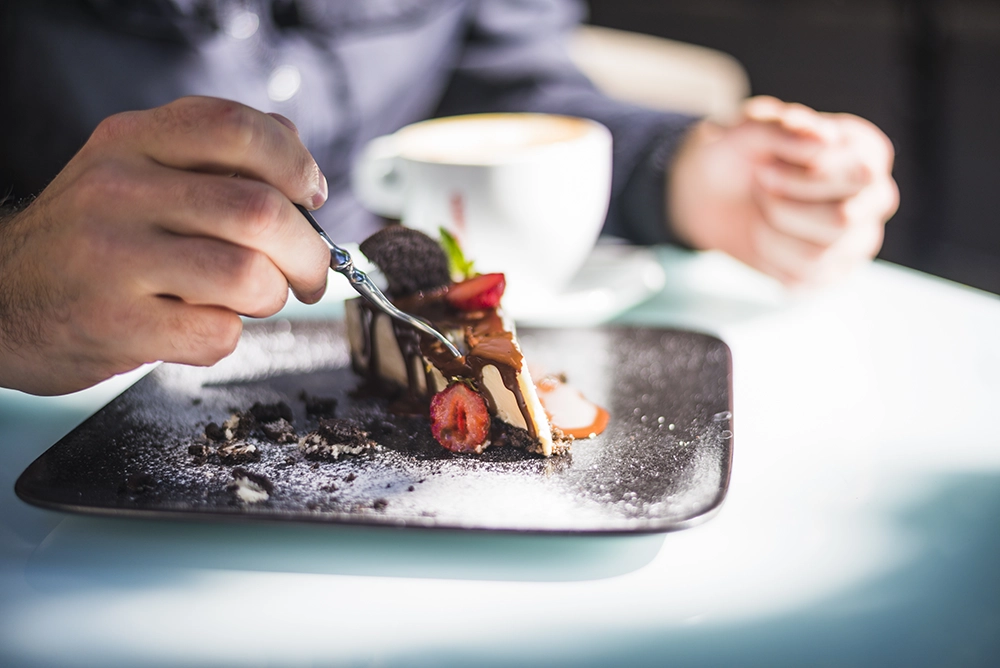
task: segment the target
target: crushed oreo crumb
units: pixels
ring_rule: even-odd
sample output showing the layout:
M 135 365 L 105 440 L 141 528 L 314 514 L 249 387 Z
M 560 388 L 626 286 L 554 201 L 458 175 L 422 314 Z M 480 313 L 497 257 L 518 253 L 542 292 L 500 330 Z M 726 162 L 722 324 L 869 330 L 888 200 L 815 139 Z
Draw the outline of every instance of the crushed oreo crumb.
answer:
M 356 421 L 348 419 L 321 419 L 318 428 L 304 437 L 299 442 L 299 449 L 308 460 L 335 461 L 342 455 L 356 455 L 376 447 L 376 442 L 371 439 L 369 433 Z
M 194 460 L 194 465 L 201 465 L 206 463 L 211 451 L 207 445 L 199 443 L 189 445 L 188 450 L 188 454 L 192 455 Z
M 214 422 L 209 422 L 204 429 L 205 436 L 210 440 L 216 442 L 223 442 L 227 440 L 223 430 L 219 425 Z
M 298 437 L 294 427 L 289 421 L 284 418 L 279 418 L 274 421 L 264 422 L 259 425 L 262 432 L 267 438 L 276 443 L 281 444 L 294 443 L 298 441 Z
M 377 498 L 373 503 L 373 508 L 380 511 L 385 509 L 389 503 L 385 498 Z
M 451 281 L 447 256 L 439 243 L 424 233 L 398 225 L 390 225 L 370 236 L 359 245 L 363 254 L 378 266 L 387 279 L 389 292 L 398 297 L 449 285 Z
M 247 471 L 241 467 L 235 467 L 232 472 L 233 481 L 227 486 L 228 490 L 234 492 L 238 500 L 248 503 L 256 503 L 267 500 L 274 491 L 273 483 L 267 477 Z
M 141 495 L 155 488 L 158 480 L 148 473 L 143 472 L 132 475 L 128 478 L 122 488 L 119 489 L 119 493 L 126 493 L 136 495 Z
M 264 404 L 260 402 L 255 402 L 248 412 L 254 417 L 259 424 L 273 423 L 283 419 L 289 423 L 294 421 L 293 413 L 291 408 L 286 402 L 280 402 L 272 404 Z
M 216 453 L 221 463 L 228 465 L 232 465 L 260 461 L 260 452 L 255 444 L 237 440 L 225 444 L 220 446 L 216 449 Z
M 331 418 L 335 417 L 338 403 L 336 398 L 328 397 L 318 397 L 310 395 L 303 390 L 299 396 L 305 406 L 306 415 L 310 417 L 323 418 Z
M 255 424 L 255 420 L 250 414 L 237 411 L 233 411 L 231 415 L 221 426 L 221 430 L 225 441 L 233 441 L 246 439 L 251 433 Z

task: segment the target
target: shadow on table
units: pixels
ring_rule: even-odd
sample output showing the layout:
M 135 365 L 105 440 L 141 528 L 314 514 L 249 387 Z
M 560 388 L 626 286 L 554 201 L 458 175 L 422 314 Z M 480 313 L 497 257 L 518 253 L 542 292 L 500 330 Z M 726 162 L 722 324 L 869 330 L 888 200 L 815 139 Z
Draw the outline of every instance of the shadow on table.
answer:
M 28 580 L 41 589 L 49 577 L 58 577 L 60 588 L 66 585 L 63 575 L 108 579 L 104 584 L 148 582 L 189 569 L 207 569 L 399 577 L 522 581 L 575 581 L 607 578 L 631 572 L 652 561 L 665 539 L 662 534 L 615 536 L 547 535 L 409 529 L 263 524 L 220 524 L 109 519 L 70 516 L 64 519 L 35 550 L 26 567 Z

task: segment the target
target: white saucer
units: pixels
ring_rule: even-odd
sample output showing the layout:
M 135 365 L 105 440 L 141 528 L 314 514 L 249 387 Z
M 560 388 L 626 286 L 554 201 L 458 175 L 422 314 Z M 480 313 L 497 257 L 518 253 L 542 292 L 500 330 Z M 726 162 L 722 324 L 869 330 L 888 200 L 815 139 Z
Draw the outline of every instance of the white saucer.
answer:
M 504 310 L 520 324 L 535 326 L 593 326 L 606 322 L 615 316 L 650 297 L 664 287 L 666 275 L 655 253 L 649 248 L 610 242 L 601 242 L 594 249 L 583 267 L 567 286 L 557 291 L 536 291 L 530 294 L 508 295 L 504 297 Z

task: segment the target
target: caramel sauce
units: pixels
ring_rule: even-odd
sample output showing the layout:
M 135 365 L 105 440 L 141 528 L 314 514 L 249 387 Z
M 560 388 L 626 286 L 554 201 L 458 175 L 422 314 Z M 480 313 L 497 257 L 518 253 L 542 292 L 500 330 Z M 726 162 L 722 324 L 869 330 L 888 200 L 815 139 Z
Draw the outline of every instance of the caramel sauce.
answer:
M 539 398 L 550 420 L 551 424 L 566 436 L 580 439 L 593 437 L 605 430 L 609 421 L 609 414 L 607 410 L 588 400 L 578 391 L 557 378 L 545 377 L 536 384 Z

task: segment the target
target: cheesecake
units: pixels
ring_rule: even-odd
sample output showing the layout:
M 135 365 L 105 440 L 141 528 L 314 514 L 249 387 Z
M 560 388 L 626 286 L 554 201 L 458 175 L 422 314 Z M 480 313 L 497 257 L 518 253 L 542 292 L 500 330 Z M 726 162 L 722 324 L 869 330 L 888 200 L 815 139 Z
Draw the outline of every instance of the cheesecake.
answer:
M 517 338 L 513 321 L 504 315 L 500 302 L 505 283 L 502 274 L 477 274 L 468 271 L 452 281 L 455 264 L 440 243 L 420 232 L 399 226 L 386 227 L 362 243 L 361 250 L 383 273 L 388 282 L 385 292 L 399 309 L 428 321 L 457 347 L 462 357 L 455 358 L 441 343 L 384 313 L 358 297 L 345 302 L 345 319 L 352 367 L 374 391 L 391 399 L 396 411 L 428 412 L 434 437 L 448 450 L 478 454 L 491 445 L 511 444 L 547 457 L 566 449 L 561 440 L 555 438 Z

